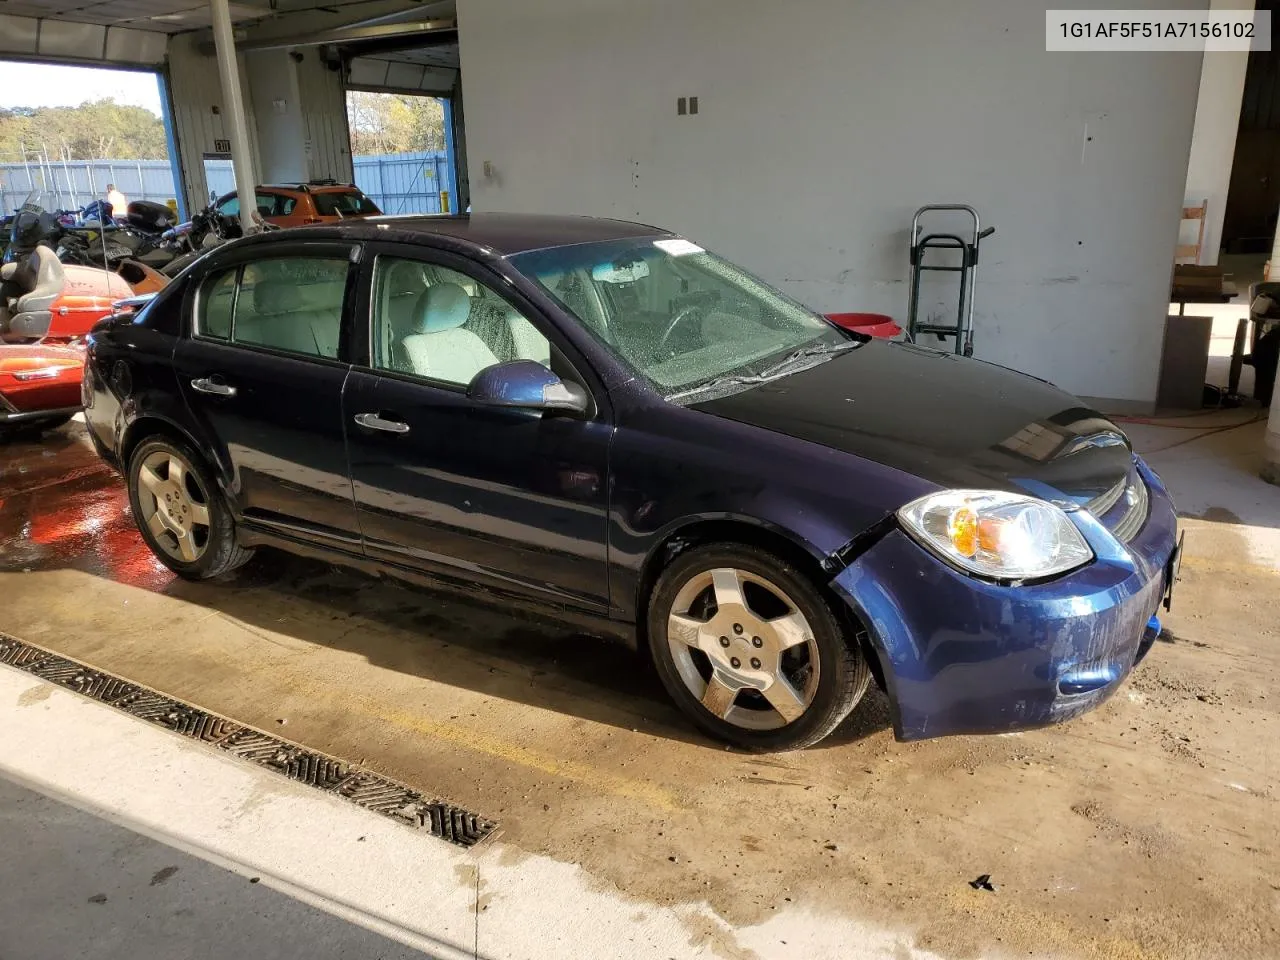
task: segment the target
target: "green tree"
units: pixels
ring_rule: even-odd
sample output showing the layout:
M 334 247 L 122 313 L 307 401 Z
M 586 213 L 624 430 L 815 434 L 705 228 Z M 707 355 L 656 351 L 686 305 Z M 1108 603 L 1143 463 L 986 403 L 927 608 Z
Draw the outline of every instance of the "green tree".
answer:
M 0 161 L 17 162 L 44 154 L 51 158 L 72 160 L 113 159 L 164 159 L 167 155 L 165 132 L 162 120 L 144 108 L 117 103 L 111 98 L 84 102 L 78 107 L 52 107 L 0 109 Z
M 353 155 L 370 155 L 439 150 L 445 150 L 443 107 L 439 99 L 426 96 L 349 91 L 346 96 Z

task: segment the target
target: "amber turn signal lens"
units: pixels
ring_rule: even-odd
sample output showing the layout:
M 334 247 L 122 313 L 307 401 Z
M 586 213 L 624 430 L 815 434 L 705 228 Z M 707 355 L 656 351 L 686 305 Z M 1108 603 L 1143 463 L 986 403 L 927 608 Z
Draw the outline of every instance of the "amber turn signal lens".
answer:
M 977 514 L 967 506 L 961 506 L 952 513 L 948 523 L 947 533 L 953 547 L 960 555 L 971 558 L 976 554 L 979 543 L 979 527 Z

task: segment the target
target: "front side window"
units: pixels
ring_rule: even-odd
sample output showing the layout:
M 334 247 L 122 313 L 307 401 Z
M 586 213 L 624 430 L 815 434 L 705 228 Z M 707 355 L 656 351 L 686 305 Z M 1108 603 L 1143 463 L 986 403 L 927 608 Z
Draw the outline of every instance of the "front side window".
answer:
M 370 356 L 374 367 L 465 387 L 482 370 L 495 364 L 523 358 L 551 366 L 551 343 L 523 314 L 487 286 L 458 271 L 416 260 L 379 256 L 375 265 Z
M 510 263 L 552 295 L 618 358 L 671 399 L 705 388 L 717 389 L 735 378 L 741 383 L 781 373 L 794 354 L 796 363 L 858 345 L 823 318 L 738 267 L 681 238 L 640 238 L 550 248 L 513 256 Z
M 265 259 L 231 269 L 208 280 L 203 287 L 198 331 L 201 335 L 313 357 L 338 359 L 343 308 L 349 264 L 346 259 L 311 257 Z
M 220 202 L 217 207 L 219 213 L 224 216 L 231 217 L 238 217 L 240 212 L 238 196 L 232 195 Z

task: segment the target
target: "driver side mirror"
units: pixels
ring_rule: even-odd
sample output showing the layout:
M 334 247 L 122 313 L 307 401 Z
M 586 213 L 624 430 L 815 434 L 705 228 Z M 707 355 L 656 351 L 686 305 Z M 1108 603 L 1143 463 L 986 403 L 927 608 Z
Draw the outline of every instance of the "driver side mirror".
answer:
M 530 410 L 562 412 L 578 415 L 586 415 L 590 408 L 590 398 L 584 389 L 576 383 L 563 381 L 544 365 L 532 360 L 516 360 L 490 366 L 477 374 L 468 386 L 467 397 L 490 406 Z

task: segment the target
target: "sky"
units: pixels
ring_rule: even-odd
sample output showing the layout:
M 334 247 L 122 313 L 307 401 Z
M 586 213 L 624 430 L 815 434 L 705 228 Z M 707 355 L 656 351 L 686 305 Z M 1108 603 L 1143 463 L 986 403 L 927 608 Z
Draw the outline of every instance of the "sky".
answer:
M 121 103 L 144 107 L 159 116 L 162 111 L 157 77 L 154 73 L 30 63 L 0 62 L 0 107 L 77 106 L 85 101 L 110 97 Z

